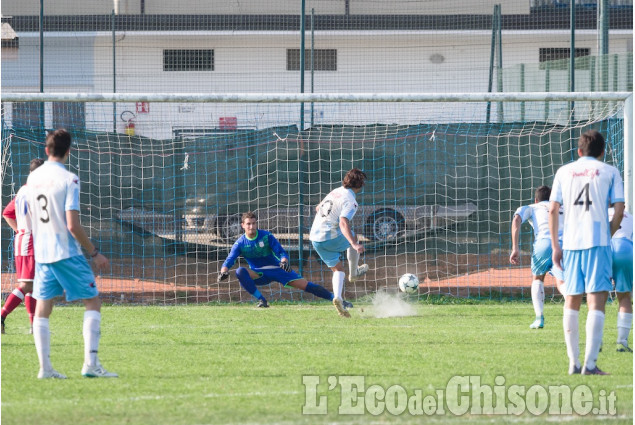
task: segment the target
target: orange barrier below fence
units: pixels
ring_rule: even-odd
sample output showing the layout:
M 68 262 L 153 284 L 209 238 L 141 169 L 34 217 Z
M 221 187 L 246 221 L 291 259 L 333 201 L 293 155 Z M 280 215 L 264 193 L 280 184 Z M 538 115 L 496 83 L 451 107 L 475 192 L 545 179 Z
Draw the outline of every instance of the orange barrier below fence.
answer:
M 239 288 L 234 281 L 233 296 L 227 283 L 211 287 L 191 286 L 135 279 L 108 278 L 97 276 L 97 285 L 101 294 L 116 301 L 126 302 L 132 297 L 135 302 L 175 302 L 179 301 L 196 302 L 225 301 L 237 301 L 250 298 L 241 295 Z M 501 296 L 521 296 L 530 299 L 531 272 L 529 268 L 514 268 L 491 269 L 438 280 L 424 279 L 420 285 L 420 294 L 442 294 L 460 297 L 497 298 Z M 373 292 L 368 288 L 375 287 L 370 279 L 372 275 L 365 281 L 359 281 L 354 289 L 347 283 L 347 295 L 351 298 Z M 15 276 L 11 273 L 3 273 L 0 280 L 3 299 L 15 286 Z M 545 281 L 545 294 L 550 297 L 558 294 L 553 276 L 548 275 Z M 281 298 L 287 298 L 283 293 Z

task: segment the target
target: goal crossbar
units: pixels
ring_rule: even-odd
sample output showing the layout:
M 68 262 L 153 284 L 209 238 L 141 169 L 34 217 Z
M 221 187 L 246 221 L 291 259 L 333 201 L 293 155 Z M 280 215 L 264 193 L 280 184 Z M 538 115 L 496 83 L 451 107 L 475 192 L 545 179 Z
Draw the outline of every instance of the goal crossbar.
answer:
M 16 102 L 174 102 L 203 103 L 262 103 L 345 102 L 486 102 L 577 101 L 625 101 L 628 97 L 632 96 L 632 92 L 520 92 L 498 93 L 412 93 L 408 94 L 400 93 L 219 93 L 215 94 L 187 93 L 74 93 L 49 92 L 51 93 L 3 93 L 1 101 Z

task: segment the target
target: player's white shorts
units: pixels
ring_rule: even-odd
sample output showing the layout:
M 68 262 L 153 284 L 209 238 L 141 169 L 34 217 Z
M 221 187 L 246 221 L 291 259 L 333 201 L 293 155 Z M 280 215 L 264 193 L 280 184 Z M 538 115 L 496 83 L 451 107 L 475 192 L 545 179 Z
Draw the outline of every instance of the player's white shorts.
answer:
M 33 293 L 33 297 L 38 300 L 47 300 L 61 295 L 65 292 L 67 301 L 72 301 L 80 299 L 88 299 L 93 298 L 98 295 L 98 291 L 96 287 L 94 275 L 85 257 L 81 256 L 76 256 L 53 263 L 45 264 L 36 263 L 35 275 Z
M 312 240 L 312 245 L 320 257 L 328 267 L 334 267 L 340 260 L 340 254 L 345 251 L 350 247 L 350 242 L 342 235 L 340 235 L 335 238 L 330 240 L 318 242 Z
M 610 246 L 601 246 L 588 249 L 580 250 L 563 250 L 564 280 L 564 293 L 567 295 L 579 295 L 585 293 L 592 293 L 612 290 L 611 278 L 612 270 L 612 255 Z
M 612 271 L 612 275 L 615 285 L 616 292 L 631 292 L 633 289 L 633 242 L 627 239 L 621 238 L 611 240 L 612 250 L 612 256 L 613 262 Z
M 564 280 L 564 275 L 562 270 L 557 267 L 553 267 L 551 240 L 549 239 L 540 239 L 535 242 L 533 246 L 531 261 L 531 271 L 534 276 L 541 276 L 549 272 L 557 279 L 561 281 Z

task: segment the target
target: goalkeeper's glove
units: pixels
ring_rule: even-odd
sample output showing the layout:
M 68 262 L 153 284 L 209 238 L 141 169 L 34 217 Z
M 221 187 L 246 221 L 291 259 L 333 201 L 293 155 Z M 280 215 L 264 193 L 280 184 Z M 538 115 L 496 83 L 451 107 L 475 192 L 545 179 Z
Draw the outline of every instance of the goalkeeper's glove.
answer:
M 217 279 L 218 284 L 219 283 L 224 280 L 225 280 L 229 277 L 229 273 L 227 272 L 219 272 Z
M 279 265 L 285 272 L 289 272 L 291 269 L 291 267 L 289 261 L 281 261 Z

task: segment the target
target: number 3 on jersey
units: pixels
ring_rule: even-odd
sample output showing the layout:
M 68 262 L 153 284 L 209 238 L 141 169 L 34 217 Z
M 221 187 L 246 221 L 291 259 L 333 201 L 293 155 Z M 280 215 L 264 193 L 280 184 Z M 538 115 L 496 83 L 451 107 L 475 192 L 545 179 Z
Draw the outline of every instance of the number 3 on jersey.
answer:
M 574 202 L 574 205 L 582 205 L 585 207 L 585 211 L 589 211 L 589 206 L 593 204 L 589 197 L 589 183 L 587 183 L 579 194 Z M 584 193 L 584 200 L 582 199 L 583 195 Z
M 40 204 L 42 211 L 47 215 L 39 218 L 43 223 L 47 223 L 51 220 L 50 219 L 49 213 L 47 209 L 48 204 L 48 200 L 46 196 L 42 194 L 41 194 L 36 198 Z

